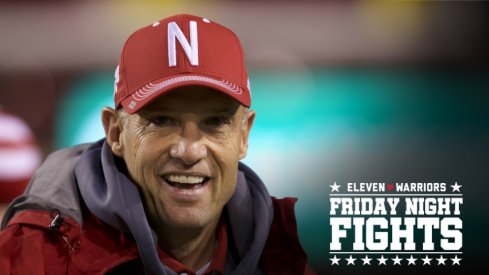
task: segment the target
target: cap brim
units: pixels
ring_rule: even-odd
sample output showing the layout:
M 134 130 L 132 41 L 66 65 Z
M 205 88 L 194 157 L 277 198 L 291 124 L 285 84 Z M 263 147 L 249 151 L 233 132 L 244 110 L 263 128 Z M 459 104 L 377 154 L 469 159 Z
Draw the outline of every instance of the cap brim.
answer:
M 158 97 L 176 88 L 188 86 L 205 86 L 220 91 L 236 100 L 245 107 L 250 107 L 251 102 L 250 93 L 236 84 L 222 79 L 214 78 L 209 76 L 196 74 L 187 74 L 183 75 L 175 76 L 160 79 L 150 82 L 120 102 L 127 113 L 133 114 Z

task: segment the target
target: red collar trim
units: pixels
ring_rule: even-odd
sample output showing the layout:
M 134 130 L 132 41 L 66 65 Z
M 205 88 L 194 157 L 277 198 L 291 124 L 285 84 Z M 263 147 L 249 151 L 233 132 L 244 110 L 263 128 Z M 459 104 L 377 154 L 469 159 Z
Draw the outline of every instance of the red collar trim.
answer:
M 226 259 L 228 243 L 227 229 L 227 225 L 222 218 L 218 225 L 217 233 L 218 243 L 216 248 L 213 254 L 212 260 L 204 275 L 213 272 L 218 272 L 218 274 L 224 274 Z M 164 251 L 158 247 L 158 252 L 160 259 L 164 264 L 177 273 L 186 273 L 190 275 L 195 275 L 195 271 L 192 271 L 183 264 L 169 255 Z
M 211 273 L 209 272 L 216 271 L 220 273 L 220 274 L 224 274 L 226 259 L 228 245 L 227 226 L 226 222 L 222 218 L 219 223 L 218 230 L 218 243 L 215 251 L 214 252 L 212 261 L 210 265 L 204 274 Z

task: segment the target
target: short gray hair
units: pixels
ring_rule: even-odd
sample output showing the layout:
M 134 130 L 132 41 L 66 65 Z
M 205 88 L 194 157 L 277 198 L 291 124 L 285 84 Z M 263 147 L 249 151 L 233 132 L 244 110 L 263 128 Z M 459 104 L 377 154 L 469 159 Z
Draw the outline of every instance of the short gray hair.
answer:
M 249 114 L 250 109 L 247 107 L 244 108 L 244 109 L 242 121 L 242 125 L 243 125 L 246 123 L 248 112 Z
M 129 115 L 124 109 L 122 106 L 118 106 L 120 107 L 117 107 L 115 111 L 118 118 L 120 118 L 123 123 L 124 124 L 125 124 L 127 120 Z

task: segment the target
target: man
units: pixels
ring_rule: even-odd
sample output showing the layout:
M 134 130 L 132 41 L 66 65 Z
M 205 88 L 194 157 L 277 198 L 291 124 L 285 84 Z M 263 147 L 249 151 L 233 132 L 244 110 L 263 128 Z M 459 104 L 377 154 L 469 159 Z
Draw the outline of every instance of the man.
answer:
M 178 15 L 155 22 L 133 33 L 124 46 L 116 73 L 114 100 L 116 109 L 106 108 L 101 112 L 106 138 L 96 143 L 63 150 L 52 154 L 35 175 L 25 194 L 17 199 L 8 211 L 2 225 L 4 230 L 0 238 L 0 269 L 12 273 L 31 274 L 97 274 L 112 273 L 135 274 L 293 274 L 313 273 L 306 265 L 306 256 L 298 240 L 293 209 L 294 199 L 272 199 L 262 182 L 252 170 L 238 161 L 247 154 L 248 138 L 256 113 L 248 109 L 251 103 L 249 83 L 239 40 L 233 32 L 207 19 L 188 15 Z

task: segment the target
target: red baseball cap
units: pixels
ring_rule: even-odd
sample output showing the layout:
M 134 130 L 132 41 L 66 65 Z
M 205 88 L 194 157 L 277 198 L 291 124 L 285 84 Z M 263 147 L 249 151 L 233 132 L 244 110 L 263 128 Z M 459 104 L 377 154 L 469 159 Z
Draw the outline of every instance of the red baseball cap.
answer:
M 115 85 L 114 99 L 116 107 L 120 105 L 130 114 L 134 113 L 159 96 L 178 87 L 196 85 L 209 87 L 222 92 L 228 95 L 246 107 L 251 105 L 250 89 L 248 77 L 244 62 L 244 56 L 241 44 L 237 36 L 229 29 L 207 19 L 196 16 L 182 14 L 160 20 L 138 30 L 131 35 L 125 43 L 115 75 Z

